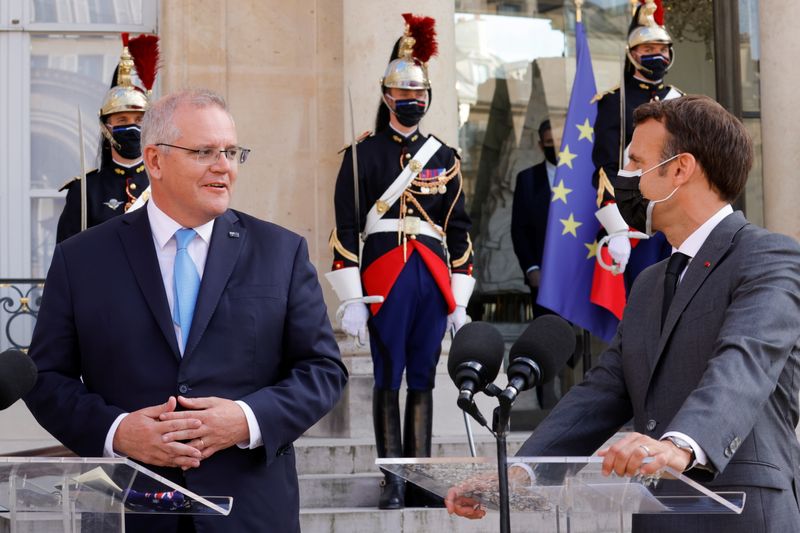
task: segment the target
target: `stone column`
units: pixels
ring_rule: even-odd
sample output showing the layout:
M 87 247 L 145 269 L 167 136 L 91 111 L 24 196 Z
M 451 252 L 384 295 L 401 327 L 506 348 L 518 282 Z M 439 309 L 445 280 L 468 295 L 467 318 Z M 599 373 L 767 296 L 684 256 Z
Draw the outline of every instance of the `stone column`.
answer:
M 214 0 L 171 0 L 161 4 L 160 32 L 162 44 L 161 94 L 187 87 L 204 87 L 218 91 L 226 98 L 236 122 L 239 142 L 253 151 L 246 165 L 241 168 L 233 197 L 233 207 L 291 229 L 307 238 L 311 260 L 320 271 L 328 271 L 331 261 L 327 241 L 334 220 L 332 196 L 339 159 L 337 153 L 345 141 L 342 135 L 342 2 L 263 0 L 226 1 Z M 333 305 L 332 295 L 325 293 L 329 304 Z
M 800 49 L 800 34 L 797 30 L 794 14 L 797 6 L 794 0 L 761 0 L 759 7 L 761 46 L 761 96 L 763 153 L 764 220 L 766 228 L 800 239 L 800 211 L 796 205 L 800 196 L 800 151 L 798 147 L 798 133 L 800 126 L 800 107 L 793 104 L 800 81 L 800 70 L 787 64 L 787 51 Z

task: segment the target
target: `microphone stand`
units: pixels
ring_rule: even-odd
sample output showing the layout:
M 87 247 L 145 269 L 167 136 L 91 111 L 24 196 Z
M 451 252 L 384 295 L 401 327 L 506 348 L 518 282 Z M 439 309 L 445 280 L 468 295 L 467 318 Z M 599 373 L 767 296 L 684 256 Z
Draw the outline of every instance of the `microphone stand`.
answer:
M 484 393 L 498 398 L 499 404 L 493 412 L 492 432 L 496 440 L 500 520 L 500 533 L 510 533 L 510 500 L 508 480 L 507 455 L 507 438 L 512 400 L 510 401 L 502 395 L 503 390 L 492 383 L 486 386 Z

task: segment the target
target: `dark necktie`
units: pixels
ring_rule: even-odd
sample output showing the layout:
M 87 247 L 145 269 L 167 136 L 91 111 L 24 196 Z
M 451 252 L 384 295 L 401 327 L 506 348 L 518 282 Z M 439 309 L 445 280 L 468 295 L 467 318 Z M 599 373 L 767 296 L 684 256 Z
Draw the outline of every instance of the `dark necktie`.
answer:
M 663 330 L 664 322 L 671 303 L 676 290 L 679 278 L 681 273 L 685 268 L 690 258 L 688 255 L 678 252 L 674 252 L 671 256 L 668 262 L 664 282 L 664 290 L 661 320 L 661 326 Z

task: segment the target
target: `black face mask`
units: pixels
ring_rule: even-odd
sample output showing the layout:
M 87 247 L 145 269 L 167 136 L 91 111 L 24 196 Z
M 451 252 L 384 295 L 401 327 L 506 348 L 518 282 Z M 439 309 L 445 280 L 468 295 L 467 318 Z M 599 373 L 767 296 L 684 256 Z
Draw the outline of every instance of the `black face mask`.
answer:
M 112 136 L 114 140 L 119 146 L 114 148 L 122 158 L 129 159 L 137 159 L 141 157 L 141 127 L 137 124 L 130 125 L 114 126 L 111 130 Z
M 426 114 L 427 108 L 427 101 L 416 99 L 394 99 L 387 94 L 387 98 L 391 99 L 395 102 L 395 107 L 392 111 L 396 116 L 398 120 L 403 126 L 410 127 L 416 126 Z
M 622 171 L 623 175 L 616 175 L 612 180 L 615 196 L 615 200 L 621 216 L 629 226 L 643 233 L 647 233 L 647 209 L 649 201 L 645 199 L 639 189 L 640 175 L 624 175 L 626 171 Z
M 643 76 L 652 81 L 660 81 L 665 75 L 669 66 L 669 60 L 660 54 L 643 55 L 639 61 L 642 66 L 645 70 L 641 70 L 640 72 Z
M 547 161 L 553 165 L 557 165 L 557 160 L 556 151 L 554 146 L 545 146 L 543 149 L 546 161 Z
M 668 201 L 676 192 L 680 186 L 676 187 L 669 195 L 657 200 L 650 200 L 644 197 L 639 188 L 640 181 L 643 174 L 653 171 L 677 158 L 681 154 L 677 154 L 646 170 L 628 170 L 620 169 L 617 174 L 612 180 L 615 194 L 615 200 L 621 216 L 628 225 L 639 231 L 648 235 L 653 235 L 652 224 L 652 213 L 656 204 Z

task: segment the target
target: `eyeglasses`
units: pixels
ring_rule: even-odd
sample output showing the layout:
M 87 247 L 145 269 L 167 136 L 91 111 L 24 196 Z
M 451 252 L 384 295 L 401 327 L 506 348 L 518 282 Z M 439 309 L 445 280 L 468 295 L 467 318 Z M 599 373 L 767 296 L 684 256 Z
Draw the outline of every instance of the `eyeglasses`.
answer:
M 244 164 L 247 160 L 251 150 L 240 146 L 220 150 L 208 148 L 202 149 L 195 149 L 164 143 L 158 143 L 154 146 L 163 146 L 180 149 L 188 152 L 194 155 L 194 159 L 200 164 L 207 165 L 211 165 L 215 163 L 219 160 L 220 154 L 225 154 L 226 159 L 231 162 L 235 162 L 239 164 Z

